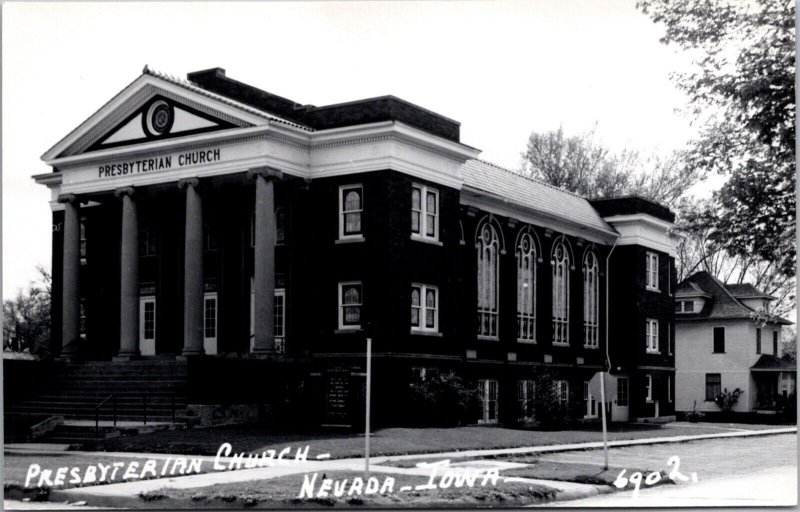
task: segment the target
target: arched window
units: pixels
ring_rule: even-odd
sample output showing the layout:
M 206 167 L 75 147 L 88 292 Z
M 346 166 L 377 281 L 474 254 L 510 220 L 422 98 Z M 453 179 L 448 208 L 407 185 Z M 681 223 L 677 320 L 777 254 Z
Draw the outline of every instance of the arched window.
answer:
M 584 346 L 595 348 L 598 347 L 599 307 L 599 270 L 598 259 L 593 251 L 587 251 L 584 257 L 583 264 L 584 292 Z
M 553 344 L 569 344 L 569 279 L 570 259 L 568 250 L 563 241 L 559 241 L 555 246 L 553 250 L 551 263 L 552 269 L 552 318 Z
M 478 335 L 496 338 L 498 334 L 498 294 L 499 282 L 498 278 L 499 270 L 498 258 L 500 250 L 500 243 L 497 231 L 490 223 L 486 221 L 478 231 L 476 243 L 477 255 L 478 327 Z
M 535 322 L 536 306 L 536 271 L 537 251 L 533 236 L 529 231 L 521 234 L 516 247 L 517 269 L 517 339 L 521 342 L 536 342 L 536 326 Z

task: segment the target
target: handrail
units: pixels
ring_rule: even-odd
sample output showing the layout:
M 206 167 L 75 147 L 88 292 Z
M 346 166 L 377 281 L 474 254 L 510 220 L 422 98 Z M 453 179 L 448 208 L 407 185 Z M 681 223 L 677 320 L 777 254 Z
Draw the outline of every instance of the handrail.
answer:
M 95 408 L 95 437 L 99 437 L 99 414 L 101 407 L 107 403 L 108 401 L 113 399 L 113 424 L 115 428 L 117 424 L 117 398 L 116 394 L 111 394 L 98 404 Z

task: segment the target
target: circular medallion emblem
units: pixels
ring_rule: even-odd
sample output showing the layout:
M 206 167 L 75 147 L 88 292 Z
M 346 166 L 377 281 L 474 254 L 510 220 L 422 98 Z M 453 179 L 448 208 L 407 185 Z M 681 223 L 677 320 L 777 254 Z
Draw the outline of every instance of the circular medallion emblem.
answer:
M 160 100 L 150 105 L 144 118 L 144 128 L 148 136 L 157 137 L 168 133 L 172 126 L 174 117 L 172 108 L 167 102 Z

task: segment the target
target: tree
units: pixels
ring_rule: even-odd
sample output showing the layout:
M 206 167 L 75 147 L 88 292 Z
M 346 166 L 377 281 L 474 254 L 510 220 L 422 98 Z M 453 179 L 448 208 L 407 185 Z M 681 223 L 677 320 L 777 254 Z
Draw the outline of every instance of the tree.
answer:
M 51 275 L 41 267 L 37 267 L 40 277 L 39 281 L 31 283 L 26 291 L 20 290 L 14 299 L 5 300 L 3 304 L 3 312 L 4 318 L 3 327 L 4 347 L 16 351 L 22 351 L 26 349 L 33 353 L 49 350 L 50 336 Z
M 686 155 L 688 165 L 703 173 L 716 172 L 730 177 L 714 197 L 714 207 L 711 212 L 714 230 L 710 236 L 730 254 L 745 257 L 755 256 L 775 266 L 776 271 L 792 277 L 795 273 L 795 64 L 795 4 L 788 0 L 639 0 L 638 7 L 655 22 L 663 25 L 665 32 L 661 42 L 681 49 L 694 57 L 692 70 L 673 74 L 676 84 L 688 95 L 692 114 L 704 127 L 698 139 L 692 143 Z
M 643 196 L 670 207 L 677 206 L 688 189 L 698 181 L 700 174 L 684 164 L 684 159 L 679 151 L 665 157 L 654 154 L 647 155 L 630 149 L 615 154 L 595 140 L 594 129 L 579 135 L 566 135 L 561 126 L 556 131 L 531 133 L 525 150 L 522 154 L 522 173 L 583 196 L 595 198 L 634 194 Z

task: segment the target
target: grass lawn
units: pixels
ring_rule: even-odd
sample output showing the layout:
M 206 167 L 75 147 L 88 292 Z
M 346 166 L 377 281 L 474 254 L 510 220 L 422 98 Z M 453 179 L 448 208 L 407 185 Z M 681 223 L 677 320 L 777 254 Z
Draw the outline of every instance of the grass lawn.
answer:
M 190 455 L 215 455 L 220 445 L 226 442 L 231 443 L 234 451 L 260 452 L 267 449 L 281 449 L 291 445 L 293 454 L 297 447 L 310 445 L 309 458 L 323 453 L 330 453 L 332 458 L 359 457 L 363 455 L 364 440 L 362 435 L 350 433 L 308 432 L 283 432 L 257 425 L 236 426 L 167 431 L 137 436 L 128 436 L 105 440 L 98 448 L 107 451 L 166 453 Z M 474 449 L 507 448 L 599 441 L 603 439 L 599 425 L 587 425 L 580 428 L 558 431 L 543 431 L 472 426 L 455 428 L 389 428 L 376 430 L 371 437 L 371 452 L 373 456 L 427 453 L 441 451 L 460 451 Z M 609 440 L 618 440 L 730 432 L 734 430 L 757 430 L 775 427 L 770 425 L 753 425 L 702 423 L 674 423 L 661 426 L 637 424 L 611 425 L 608 434 Z
M 346 480 L 341 497 L 335 497 L 332 489 L 329 496 L 317 497 L 322 481 L 322 475 L 318 476 L 315 482 L 313 498 L 299 497 L 305 476 L 299 474 L 264 480 L 217 485 L 196 489 L 178 489 L 166 488 L 141 495 L 142 500 L 165 508 L 187 506 L 210 508 L 245 507 L 274 508 L 336 506 L 394 507 L 457 507 L 520 506 L 548 501 L 555 495 L 555 489 L 521 482 L 504 482 L 500 480 L 494 485 L 490 482 L 482 486 L 482 476 L 476 480 L 473 487 L 468 486 L 415 490 L 415 486 L 428 483 L 428 477 L 409 475 L 390 475 L 372 473 L 382 486 L 388 476 L 395 479 L 392 492 L 369 494 L 355 492 L 348 496 L 354 477 L 363 478 L 363 473 L 338 471 L 326 473 L 326 478 L 340 482 Z M 411 486 L 410 490 L 400 490 L 405 486 Z

